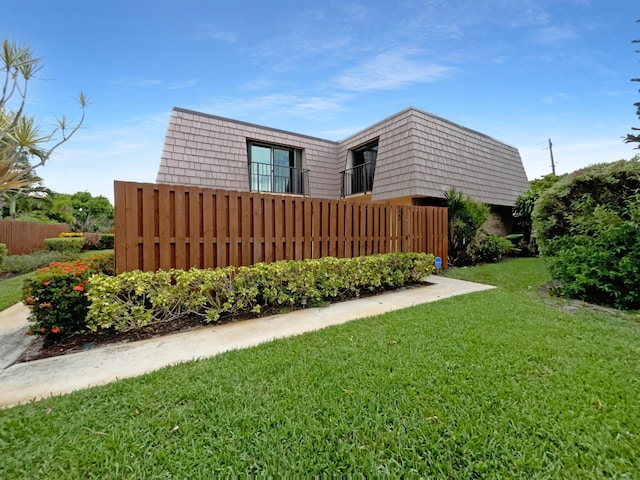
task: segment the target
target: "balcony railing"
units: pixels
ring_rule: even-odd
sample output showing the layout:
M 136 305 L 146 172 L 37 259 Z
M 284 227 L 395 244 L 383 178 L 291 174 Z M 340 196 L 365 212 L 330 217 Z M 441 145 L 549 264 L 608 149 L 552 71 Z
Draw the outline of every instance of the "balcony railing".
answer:
M 253 162 L 250 166 L 251 191 L 289 194 L 308 195 L 309 190 L 308 169 L 296 167 L 274 166 L 264 163 Z
M 372 190 L 375 172 L 375 163 L 365 163 L 341 172 L 343 176 L 342 187 L 342 198 L 354 194 L 371 192 Z

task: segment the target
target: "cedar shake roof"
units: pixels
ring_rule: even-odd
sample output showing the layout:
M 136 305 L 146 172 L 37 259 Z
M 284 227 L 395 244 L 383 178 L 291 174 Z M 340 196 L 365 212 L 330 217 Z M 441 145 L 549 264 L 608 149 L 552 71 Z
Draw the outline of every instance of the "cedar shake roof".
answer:
M 452 187 L 476 199 L 492 205 L 512 206 L 519 195 L 528 190 L 529 184 L 517 149 L 493 138 L 413 107 L 409 107 L 338 142 L 174 107 L 169 124 L 156 182 L 249 191 L 247 140 L 251 140 L 303 149 L 305 166 L 309 171 L 309 194 L 315 197 L 340 198 L 343 172 L 346 168 L 350 149 L 378 138 L 378 151 L 372 197 L 373 201 L 404 197 L 430 197 L 441 198 Z

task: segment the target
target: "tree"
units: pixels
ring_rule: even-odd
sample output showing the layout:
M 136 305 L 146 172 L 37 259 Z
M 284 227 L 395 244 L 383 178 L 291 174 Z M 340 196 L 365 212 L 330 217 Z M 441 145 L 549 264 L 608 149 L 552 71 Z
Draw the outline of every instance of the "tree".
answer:
M 85 191 L 69 195 L 74 221 L 72 227 L 74 231 L 107 233 L 113 228 L 114 210 L 110 202 L 106 197 L 102 196 L 93 197 L 90 193 Z
M 55 150 L 70 139 L 78 130 L 84 122 L 87 100 L 83 93 L 78 94 L 81 110 L 81 116 L 78 122 L 71 122 L 64 115 L 57 120 L 58 126 L 48 133 L 42 133 L 34 118 L 26 115 L 25 110 L 29 83 L 42 68 L 41 59 L 34 57 L 29 46 L 20 46 L 5 39 L 0 50 L 0 72 L 2 76 L 0 87 L 0 198 L 4 199 L 7 194 L 15 193 L 34 184 L 35 169 L 45 164 Z
M 640 149 L 640 134 L 631 133 L 626 136 L 624 141 L 627 143 L 637 143 L 639 144 L 635 149 Z M 634 105 L 636 108 L 636 114 L 640 119 L 640 102 L 635 102 Z M 640 132 L 640 128 L 631 127 L 633 131 Z M 640 78 L 634 78 L 630 81 L 640 82 Z M 632 41 L 632 43 L 640 43 L 640 38 Z M 636 53 L 640 53 L 640 50 L 636 50 Z M 640 20 L 637 20 L 637 23 L 640 23 Z

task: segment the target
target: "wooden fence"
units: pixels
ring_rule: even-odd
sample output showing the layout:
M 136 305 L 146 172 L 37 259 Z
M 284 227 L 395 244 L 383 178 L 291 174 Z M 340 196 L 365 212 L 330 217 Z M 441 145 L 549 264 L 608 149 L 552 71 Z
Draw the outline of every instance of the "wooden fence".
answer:
M 138 269 L 146 271 L 175 268 L 183 269 L 249 265 L 259 262 L 270 262 L 285 259 L 297 260 L 327 256 L 346 257 L 392 252 L 427 252 L 441 257 L 446 268 L 447 250 L 447 208 L 403 206 L 290 196 L 229 191 L 170 185 L 136 183 L 115 181 L 115 247 L 116 267 L 119 273 Z
M 0 243 L 6 244 L 9 255 L 13 255 L 29 253 L 35 250 L 39 250 L 44 248 L 44 238 L 58 237 L 63 232 L 68 231 L 69 228 L 67 224 L 42 224 L 33 222 L 19 221 L 7 219 L 2 219 L 0 222 Z

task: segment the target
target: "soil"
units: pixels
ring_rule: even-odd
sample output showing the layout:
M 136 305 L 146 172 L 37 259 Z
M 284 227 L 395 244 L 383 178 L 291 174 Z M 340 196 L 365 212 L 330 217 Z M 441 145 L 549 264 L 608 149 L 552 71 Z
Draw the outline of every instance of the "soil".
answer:
M 133 342 L 181 332 L 203 328 L 207 326 L 199 316 L 192 316 L 177 320 L 149 325 L 143 328 L 124 332 L 118 332 L 110 330 L 98 333 L 88 332 L 75 334 L 63 337 L 50 336 L 46 337 L 38 337 L 15 362 L 20 363 L 57 356 L 75 353 L 111 344 Z M 221 317 L 215 324 L 217 325 L 261 316 L 256 314 L 247 314 L 245 315 L 225 318 Z
M 18 359 L 15 363 L 20 363 L 57 356 L 75 353 L 110 344 L 134 342 L 170 334 L 193 330 L 206 327 L 208 324 L 203 323 L 203 318 L 198 316 L 192 316 L 177 320 L 149 325 L 143 328 L 126 332 L 106 331 L 99 333 L 86 332 L 62 337 L 56 336 L 38 337 Z M 261 314 L 247 313 L 231 316 L 222 316 L 214 325 L 218 325 L 291 311 L 303 307 L 287 307 L 280 309 L 276 308 L 264 309 Z M 425 282 L 408 284 L 398 290 L 421 287 L 429 284 Z M 370 292 L 361 292 L 360 298 L 371 296 L 390 290 L 381 290 Z M 335 303 L 351 299 L 355 297 L 345 297 L 330 302 Z M 328 302 L 317 306 L 329 305 Z

